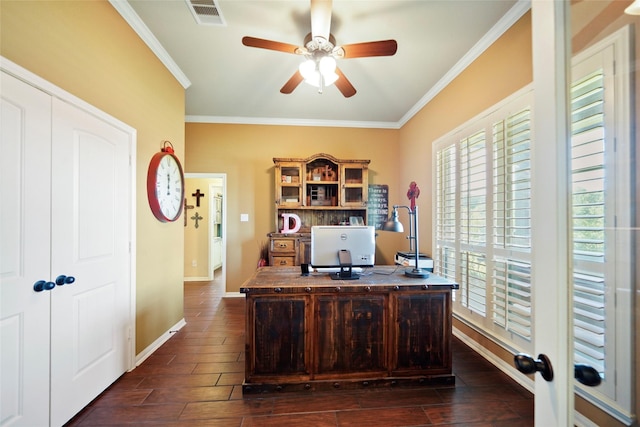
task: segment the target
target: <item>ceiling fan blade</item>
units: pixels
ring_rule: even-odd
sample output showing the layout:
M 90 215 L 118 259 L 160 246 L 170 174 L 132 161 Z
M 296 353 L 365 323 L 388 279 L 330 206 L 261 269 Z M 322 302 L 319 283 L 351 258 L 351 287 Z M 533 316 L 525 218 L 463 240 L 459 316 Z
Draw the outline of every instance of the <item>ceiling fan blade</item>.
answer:
M 295 54 L 302 53 L 300 47 L 291 44 L 274 41 L 263 39 L 246 36 L 241 39 L 244 46 L 259 48 Z
M 394 40 L 385 40 L 379 41 L 367 42 L 344 45 L 338 48 L 344 52 L 342 56 L 344 58 L 372 57 L 377 56 L 391 56 L 395 54 L 397 50 L 397 42 Z M 341 56 L 339 52 L 337 56 Z
M 343 95 L 344 97 L 348 98 L 356 94 L 356 90 L 354 87 L 338 67 L 335 71 L 339 78 L 335 81 L 335 85 Z
M 311 31 L 313 38 L 321 37 L 325 40 L 329 41 L 332 9 L 332 0 L 311 0 Z
M 295 89 L 304 79 L 300 72 L 296 71 L 292 76 L 284 85 L 280 90 L 280 92 L 284 94 L 288 94 L 292 93 Z

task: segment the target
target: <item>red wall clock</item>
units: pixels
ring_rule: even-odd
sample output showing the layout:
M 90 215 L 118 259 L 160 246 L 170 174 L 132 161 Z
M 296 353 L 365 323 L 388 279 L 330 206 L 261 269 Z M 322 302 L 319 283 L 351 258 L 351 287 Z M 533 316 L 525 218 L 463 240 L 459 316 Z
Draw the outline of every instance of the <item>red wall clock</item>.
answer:
M 147 192 L 150 208 L 156 218 L 162 222 L 172 222 L 179 218 L 183 208 L 184 192 L 184 176 L 182 167 L 177 157 L 175 156 L 172 144 L 168 141 L 164 141 L 164 145 L 160 152 L 155 154 L 150 161 L 147 177 Z

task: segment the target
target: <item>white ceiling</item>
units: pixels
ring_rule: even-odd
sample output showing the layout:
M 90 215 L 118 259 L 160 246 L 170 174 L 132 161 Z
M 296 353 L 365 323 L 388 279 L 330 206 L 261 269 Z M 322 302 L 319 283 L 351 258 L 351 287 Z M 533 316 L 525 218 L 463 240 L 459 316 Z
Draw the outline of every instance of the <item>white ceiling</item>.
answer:
M 303 56 L 243 46 L 241 42 L 243 35 L 300 45 L 310 29 L 309 0 L 217 0 L 225 25 L 198 25 L 185 0 L 110 0 L 114 6 L 151 47 L 186 88 L 186 120 L 194 122 L 298 124 L 367 127 L 399 128 L 469 63 L 529 9 L 529 0 L 334 0 L 331 29 L 338 45 L 389 39 L 397 40 L 398 50 L 394 56 L 386 57 L 342 59 L 337 64 L 358 92 L 352 98 L 346 98 L 332 85 L 318 95 L 317 89 L 302 82 L 291 95 L 280 94 L 279 90 L 296 70 Z

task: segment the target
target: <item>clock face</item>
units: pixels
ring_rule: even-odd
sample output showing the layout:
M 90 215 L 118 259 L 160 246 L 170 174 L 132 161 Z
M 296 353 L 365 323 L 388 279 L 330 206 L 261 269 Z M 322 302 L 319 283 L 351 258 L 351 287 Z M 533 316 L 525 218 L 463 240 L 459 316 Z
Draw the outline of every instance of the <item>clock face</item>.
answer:
M 151 209 L 157 219 L 163 222 L 175 221 L 179 216 L 182 210 L 184 195 L 184 181 L 182 168 L 178 160 L 173 154 L 163 152 L 155 154 L 150 163 L 147 180 L 147 184 L 148 196 Z

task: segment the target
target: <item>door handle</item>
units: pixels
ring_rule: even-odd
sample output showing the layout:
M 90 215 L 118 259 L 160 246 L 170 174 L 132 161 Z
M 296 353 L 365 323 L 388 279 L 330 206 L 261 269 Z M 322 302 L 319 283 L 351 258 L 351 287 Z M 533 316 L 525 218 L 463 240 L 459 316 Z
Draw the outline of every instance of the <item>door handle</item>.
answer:
M 553 380 L 553 371 L 551 363 L 548 357 L 543 354 L 539 354 L 537 360 L 534 360 L 529 354 L 520 353 L 514 356 L 515 367 L 521 372 L 527 374 L 533 374 L 539 371 L 544 379 L 549 382 Z
M 574 365 L 574 376 L 577 381 L 587 386 L 593 387 L 598 386 L 601 382 L 601 378 L 598 371 L 590 365 L 578 363 Z
M 49 282 L 44 280 L 38 280 L 40 281 L 35 282 L 33 286 L 33 290 L 36 292 L 49 291 L 55 287 L 57 285 L 53 282 Z
M 541 372 L 542 377 L 547 381 L 552 381 L 553 377 L 553 370 L 550 361 L 546 355 L 542 354 L 538 355 L 538 360 L 534 360 L 530 355 L 520 353 L 514 356 L 515 367 L 521 372 L 527 374 L 532 374 L 536 372 Z M 598 386 L 601 382 L 601 378 L 598 371 L 589 365 L 580 363 L 574 364 L 574 376 L 577 381 L 587 386 Z
M 58 286 L 62 286 L 66 284 L 71 284 L 75 282 L 75 277 L 71 276 L 60 275 L 55 279 L 55 284 Z

